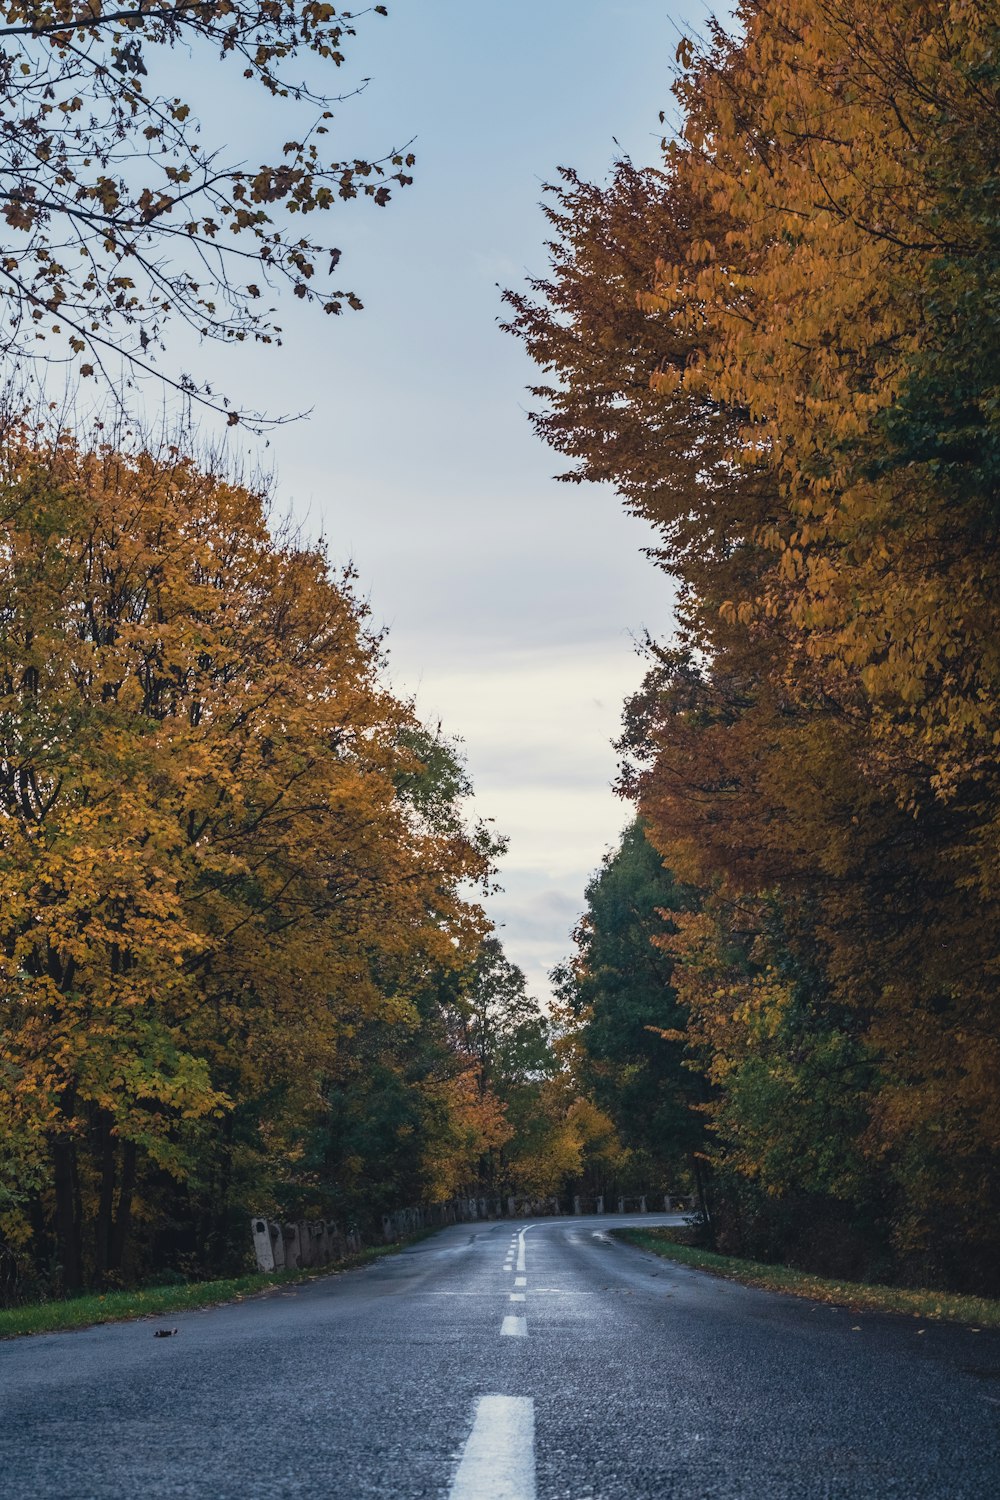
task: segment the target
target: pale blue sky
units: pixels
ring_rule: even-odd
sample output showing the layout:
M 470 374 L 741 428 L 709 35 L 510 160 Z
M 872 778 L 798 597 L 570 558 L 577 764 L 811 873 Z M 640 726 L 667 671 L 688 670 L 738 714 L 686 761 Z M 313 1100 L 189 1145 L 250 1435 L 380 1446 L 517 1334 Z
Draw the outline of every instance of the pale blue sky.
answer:
M 390 626 L 391 671 L 397 687 L 415 693 L 423 716 L 464 739 L 481 814 L 493 817 L 512 842 L 502 875 L 505 891 L 490 904 L 510 955 L 544 995 L 546 970 L 567 952 L 587 878 L 628 818 L 628 809 L 611 794 L 621 702 L 643 674 L 632 641 L 645 627 L 662 636 L 672 627 L 670 582 L 640 554 L 651 538 L 607 490 L 556 484 L 560 459 L 536 440 L 525 417 L 534 371 L 518 344 L 498 331 L 499 291 L 546 267 L 540 188 L 563 162 L 601 180 L 620 147 L 638 161 L 655 160 L 679 35 L 706 15 L 698 0 L 671 9 L 652 0 L 508 0 L 393 0 L 389 20 L 367 19 L 349 60 L 354 74 L 373 78 L 364 96 L 342 106 L 332 140 L 342 154 L 372 153 L 415 137 L 416 182 L 383 212 L 359 203 L 336 211 L 329 235 L 344 251 L 338 276 L 362 295 L 367 310 L 335 321 L 285 308 L 286 344 L 278 351 L 203 352 L 199 360 L 238 401 L 273 411 L 312 408 L 311 419 L 273 434 L 266 460 L 276 468 L 278 503 L 327 536 L 335 559 L 353 558 L 377 620 Z M 267 121 L 256 112 L 243 119 L 227 105 L 221 120 L 240 119 L 230 141 L 254 158 Z

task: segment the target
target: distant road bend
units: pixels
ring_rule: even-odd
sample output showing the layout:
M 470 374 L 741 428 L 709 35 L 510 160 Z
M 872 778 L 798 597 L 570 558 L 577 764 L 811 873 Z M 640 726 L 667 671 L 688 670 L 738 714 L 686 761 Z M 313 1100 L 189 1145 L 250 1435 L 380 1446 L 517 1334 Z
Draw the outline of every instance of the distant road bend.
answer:
M 582 1218 L 458 1225 L 370 1267 L 234 1305 L 170 1316 L 179 1336 L 156 1340 L 152 1320 L 0 1344 L 0 1491 L 7 1500 L 135 1500 L 139 1497 L 309 1497 L 313 1500 L 648 1500 L 784 1500 L 788 1497 L 889 1497 L 993 1500 L 1000 1495 L 1000 1335 L 846 1310 L 740 1287 L 624 1247 L 608 1237 L 608 1224 L 677 1222 L 649 1214 L 638 1220 Z

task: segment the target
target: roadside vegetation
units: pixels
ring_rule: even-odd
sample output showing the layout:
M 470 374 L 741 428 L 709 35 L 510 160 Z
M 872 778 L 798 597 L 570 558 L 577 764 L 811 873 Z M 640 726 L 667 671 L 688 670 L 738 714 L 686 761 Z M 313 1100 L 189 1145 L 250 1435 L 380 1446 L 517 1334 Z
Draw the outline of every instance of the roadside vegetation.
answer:
M 663 151 L 642 163 L 622 158 L 605 184 L 563 170 L 547 193 L 550 267 L 528 290 L 508 293 L 509 325 L 539 365 L 535 428 L 569 463 L 566 480 L 610 483 L 656 530 L 655 554 L 679 600 L 677 633 L 648 647 L 648 676 L 625 710 L 620 788 L 640 817 L 593 883 L 564 988 L 594 1091 L 628 1144 L 667 1159 L 686 1145 L 688 1174 L 701 1174 L 719 1251 L 854 1280 L 1000 1295 L 1000 1051 L 995 984 L 1000 958 L 1000 506 L 1000 231 L 995 164 L 1000 150 L 1000 33 L 995 6 L 975 0 L 745 0 L 728 23 L 682 43 Z
M 427 1230 L 410 1235 L 400 1242 L 363 1248 L 337 1263 L 318 1269 L 285 1270 L 268 1273 L 256 1273 L 189 1284 L 153 1286 L 87 1294 L 0 1309 L 0 1339 L 77 1329 L 105 1323 L 149 1318 L 194 1309 L 199 1309 L 242 1300 L 364 1266 L 420 1241 L 434 1231 Z
M 536 1198 L 693 1194 L 707 1207 L 715 1254 L 849 1283 L 1000 1295 L 1000 862 L 1000 212 L 1000 29 L 983 0 L 749 0 L 678 52 L 671 133 L 654 161 L 619 160 L 604 185 L 564 168 L 548 194 L 550 271 L 508 297 L 509 325 L 541 369 L 536 430 L 571 463 L 566 480 L 610 483 L 654 529 L 679 628 L 668 642 L 649 641 L 646 681 L 626 705 L 619 789 L 635 817 L 591 881 L 551 1013 L 532 998 L 485 912 L 505 843 L 475 811 L 460 749 L 389 686 L 385 649 L 350 570 L 278 522 L 267 489 L 204 457 L 189 421 L 176 445 L 127 437 L 135 381 L 153 378 L 235 427 L 249 419 L 200 375 L 163 372 L 172 327 L 263 350 L 280 336 L 275 289 L 330 316 L 361 304 L 332 283 L 340 252 L 301 221 L 359 197 L 380 206 L 410 182 L 411 156 L 329 153 L 335 71 L 354 44 L 355 19 L 324 4 L 263 9 L 213 0 L 194 9 L 11 8 L 4 36 L 0 346 L 20 384 L 40 363 L 106 386 L 121 420 L 84 438 L 15 403 L 0 407 L 0 1303 L 28 1305 L 89 1290 L 108 1298 L 167 1274 L 201 1286 L 244 1269 L 251 1213 L 378 1227 L 383 1211 L 463 1194 Z M 155 92 L 165 60 L 218 49 L 286 120 L 267 163 L 249 173 L 201 130 L 188 101 Z
M 621 1229 L 610 1230 L 615 1238 L 684 1265 L 750 1286 L 858 1310 L 907 1314 L 919 1319 L 960 1323 L 975 1331 L 985 1328 L 1000 1328 L 1000 1300 L 921 1289 L 894 1287 L 824 1278 L 788 1267 L 773 1265 L 721 1254 L 682 1241 L 672 1229 Z

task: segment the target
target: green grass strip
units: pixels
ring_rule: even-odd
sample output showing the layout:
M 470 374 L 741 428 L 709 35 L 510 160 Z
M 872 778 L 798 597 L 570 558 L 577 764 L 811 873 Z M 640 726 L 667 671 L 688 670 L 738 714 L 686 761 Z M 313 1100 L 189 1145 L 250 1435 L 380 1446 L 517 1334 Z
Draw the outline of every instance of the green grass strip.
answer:
M 613 1237 L 679 1263 L 745 1284 L 830 1304 L 861 1310 L 907 1314 L 920 1319 L 961 1323 L 977 1331 L 982 1328 L 1000 1328 L 1000 1301 L 974 1296 L 827 1279 L 788 1267 L 757 1262 L 693 1247 L 672 1238 L 672 1230 L 613 1229 Z
M 393 1244 L 370 1247 L 327 1267 L 251 1274 L 233 1278 L 179 1285 L 87 1294 L 69 1300 L 55 1300 L 0 1309 L 0 1339 L 82 1328 L 99 1324 L 158 1316 L 239 1301 L 264 1294 L 273 1288 L 298 1284 L 359 1267 L 396 1252 L 436 1231 L 426 1230 Z

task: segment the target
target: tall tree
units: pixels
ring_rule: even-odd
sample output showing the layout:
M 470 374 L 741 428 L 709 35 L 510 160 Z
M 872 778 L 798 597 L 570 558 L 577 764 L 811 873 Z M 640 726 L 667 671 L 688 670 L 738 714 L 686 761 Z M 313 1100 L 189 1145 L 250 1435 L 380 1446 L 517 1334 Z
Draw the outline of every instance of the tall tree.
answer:
M 66 1286 L 121 1270 L 138 1203 L 148 1205 L 163 1183 L 216 1162 L 216 1185 L 231 1175 L 236 1147 L 265 1164 L 295 1161 L 304 1125 L 323 1110 L 323 1081 L 335 1071 L 341 1040 L 368 1017 L 408 1025 L 426 972 L 461 965 L 483 924 L 458 887 L 489 870 L 490 841 L 453 820 L 444 828 L 400 789 L 421 776 L 414 715 L 380 683 L 380 647 L 346 578 L 332 578 L 324 553 L 271 535 L 260 495 L 204 473 L 183 457 L 81 452 L 65 440 L 44 451 L 10 432 L 4 454 L 0 564 L 0 964 L 8 1001 L 0 1018 L 0 1106 L 29 1171 L 26 1208 L 37 1240 L 51 1237 Z M 251 1133 L 234 1140 L 231 1123 L 250 1117 Z M 19 1192 L 16 1160 L 7 1190 Z
M 567 175 L 551 204 L 553 274 L 513 301 L 515 329 L 555 379 L 537 424 L 590 477 L 615 479 L 627 501 L 660 528 L 660 561 L 681 579 L 680 640 L 658 651 L 646 686 L 630 709 L 625 741 L 636 762 L 627 776 L 653 841 L 680 877 L 759 917 L 776 902 L 791 958 L 818 995 L 817 1039 L 838 1015 L 865 1057 L 862 1145 L 875 1177 L 888 1165 L 899 1193 L 894 1212 L 898 1255 L 926 1254 L 930 1275 L 983 1277 L 994 1255 L 1000 1164 L 996 1083 L 1000 1061 L 993 992 L 997 923 L 998 732 L 994 314 L 997 254 L 993 175 L 998 126 L 997 21 L 988 4 L 747 0 L 732 37 L 715 27 L 707 46 L 680 46 L 682 128 L 654 172 L 620 164 L 609 188 L 592 188 Z M 756 980 L 690 931 L 693 963 L 715 950 L 717 999 L 742 972 L 749 1017 Z M 740 1045 L 768 1050 L 747 1022 Z M 714 994 L 706 975 L 699 1007 Z
M 692 894 L 680 888 L 647 838 L 641 821 L 633 822 L 586 889 L 586 911 L 576 931 L 577 950 L 571 961 L 554 972 L 560 997 L 572 1015 L 582 1056 L 581 1075 L 591 1097 L 613 1120 L 622 1143 L 642 1158 L 645 1170 L 670 1187 L 695 1170 L 696 1155 L 703 1147 L 704 1126 L 699 1107 L 706 1097 L 703 1081 L 689 1066 L 684 1031 L 687 1016 L 678 1002 L 673 983 L 673 959 L 664 946 L 671 914 L 691 905 Z

